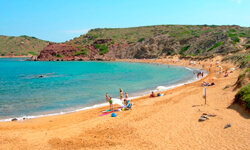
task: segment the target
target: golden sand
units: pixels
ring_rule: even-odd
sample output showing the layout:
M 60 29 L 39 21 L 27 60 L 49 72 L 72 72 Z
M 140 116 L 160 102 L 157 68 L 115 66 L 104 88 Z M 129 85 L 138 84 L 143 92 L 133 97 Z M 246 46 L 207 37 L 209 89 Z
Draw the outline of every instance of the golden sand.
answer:
M 250 150 L 250 114 L 246 112 L 240 107 L 236 105 L 230 106 L 237 91 L 233 91 L 234 87 L 230 86 L 229 88 L 223 89 L 228 85 L 233 85 L 237 80 L 240 70 L 238 69 L 225 78 L 222 74 L 215 74 L 218 69 L 215 65 L 216 60 L 221 60 L 218 58 L 204 62 L 196 63 L 196 65 L 189 65 L 189 61 L 176 61 L 176 58 L 171 59 L 147 60 L 139 60 L 145 62 L 165 63 L 200 68 L 205 64 L 205 69 L 209 70 L 210 64 L 213 64 L 209 74 L 201 80 L 166 91 L 164 96 L 153 98 L 146 96 L 133 100 L 134 105 L 132 110 L 117 112 L 117 117 L 114 118 L 109 115 L 103 116 L 97 116 L 104 110 L 110 108 L 108 106 L 62 115 L 38 118 L 15 122 L 4 122 L 0 123 L 0 149 L 23 149 L 27 150 L 42 149 L 136 149 L 204 149 L 231 149 Z M 206 87 L 207 95 L 207 104 L 205 105 L 203 94 L 203 87 L 200 86 L 203 80 L 210 82 L 215 82 L 215 86 Z M 211 117 L 207 120 L 199 123 L 198 120 L 203 113 L 212 114 L 216 114 L 216 117 Z M 234 67 L 232 64 L 222 64 L 223 69 Z M 225 130 L 224 126 L 229 123 L 233 125 Z M 207 80 L 211 77 L 218 77 L 214 80 Z M 132 61 L 130 60 L 119 60 L 122 61 Z

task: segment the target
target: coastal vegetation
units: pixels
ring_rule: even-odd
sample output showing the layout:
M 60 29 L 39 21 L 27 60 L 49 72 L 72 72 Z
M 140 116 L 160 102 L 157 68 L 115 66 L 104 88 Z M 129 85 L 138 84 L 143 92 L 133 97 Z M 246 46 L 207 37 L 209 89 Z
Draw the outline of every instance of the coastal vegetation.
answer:
M 74 46 L 78 49 L 76 53 L 71 56 L 79 56 L 91 58 L 101 57 L 106 60 L 118 58 L 155 58 L 170 55 L 174 55 L 179 54 L 183 56 L 191 56 L 195 57 L 204 56 L 209 56 L 215 54 L 227 55 L 229 53 L 236 53 L 245 49 L 250 49 L 250 32 L 249 27 L 242 27 L 235 25 L 231 26 L 223 25 L 225 26 L 211 25 L 156 25 L 152 26 L 148 26 L 127 28 L 99 28 L 90 30 L 89 32 L 64 43 L 65 44 Z M 11 55 L 25 55 L 30 54 L 35 55 L 39 55 L 40 51 L 47 46 L 49 42 L 37 39 L 37 38 L 24 35 L 17 37 L 9 36 L 0 36 L 0 56 Z M 111 53 L 114 55 L 105 55 Z M 82 51 L 79 49 L 87 49 Z M 60 54 L 65 58 L 64 54 Z
M 89 46 L 94 44 L 99 51 L 98 55 L 103 55 L 110 52 L 111 46 L 116 56 L 118 58 L 124 57 L 122 58 L 154 58 L 162 56 L 179 54 L 183 56 L 206 56 L 216 54 L 227 54 L 231 52 L 234 53 L 241 51 L 250 47 L 250 32 L 249 27 L 242 27 L 235 25 L 231 26 L 205 25 L 157 25 L 153 26 L 136 27 L 128 28 L 99 28 L 90 30 L 87 34 L 82 35 L 64 43 L 69 44 L 75 44 L 85 46 Z M 105 48 L 103 46 L 101 51 L 99 48 L 101 47 L 96 46 L 94 41 L 101 40 L 110 39 L 113 43 L 102 43 L 109 47 Z
M 235 101 L 236 103 L 240 103 L 242 105 L 247 109 L 250 110 L 250 83 L 247 84 L 247 85 L 240 89 L 236 95 L 235 96 Z
M 22 35 L 17 37 L 13 36 L 6 36 L 0 35 L 0 55 L 3 56 L 18 56 L 23 55 L 27 56 L 29 54 L 34 55 L 38 55 L 42 49 L 46 47 L 47 46 L 49 42 L 47 41 L 41 40 L 35 37 L 25 36 L 27 35 Z

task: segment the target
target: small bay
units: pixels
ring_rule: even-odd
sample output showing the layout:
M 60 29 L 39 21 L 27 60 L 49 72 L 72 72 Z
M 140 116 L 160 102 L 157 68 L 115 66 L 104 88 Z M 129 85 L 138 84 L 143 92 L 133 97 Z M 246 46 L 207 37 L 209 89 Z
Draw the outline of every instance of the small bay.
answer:
M 124 92 L 128 92 L 131 97 L 146 95 L 147 94 L 158 86 L 171 86 L 179 83 L 183 83 L 189 80 L 194 80 L 193 70 L 182 67 L 148 63 L 122 62 L 54 62 L 26 61 L 22 58 L 0 58 L 0 120 L 4 120 L 15 117 L 23 117 L 45 115 L 64 112 L 68 112 L 99 104 L 105 103 L 105 95 L 106 93 L 115 98 L 119 98 L 119 88 L 122 88 Z

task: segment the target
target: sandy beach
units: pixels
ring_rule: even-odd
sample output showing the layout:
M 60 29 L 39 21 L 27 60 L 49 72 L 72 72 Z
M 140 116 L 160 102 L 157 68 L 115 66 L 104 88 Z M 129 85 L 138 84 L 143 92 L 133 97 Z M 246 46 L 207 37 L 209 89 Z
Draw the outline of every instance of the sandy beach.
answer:
M 110 117 L 110 115 L 100 116 L 101 111 L 108 109 L 110 106 L 101 107 L 63 115 L 44 117 L 13 122 L 0 122 L 0 149 L 23 149 L 27 150 L 40 149 L 123 149 L 217 149 L 248 150 L 250 147 L 249 137 L 250 133 L 250 113 L 247 113 L 244 109 L 237 105 L 231 105 L 235 95 L 238 90 L 234 90 L 233 84 L 235 83 L 240 72 L 238 68 L 227 77 L 223 77 L 224 74 L 216 74 L 219 68 L 215 64 L 217 60 L 224 70 L 235 67 L 232 63 L 220 63 L 221 57 L 217 57 L 207 61 L 200 61 L 190 65 L 190 60 L 182 60 L 180 61 L 175 58 L 151 60 L 116 60 L 119 61 L 136 61 L 158 63 L 164 63 L 210 70 L 210 74 L 198 81 L 168 90 L 164 92 L 164 96 L 152 98 L 148 96 L 141 97 L 133 100 L 133 110 L 117 112 L 117 117 Z M 201 86 L 202 81 L 213 82 L 217 85 L 206 87 L 207 95 L 207 104 L 202 96 L 204 87 Z M 210 117 L 206 121 L 198 122 L 198 120 L 203 113 L 217 115 L 214 117 Z M 231 127 L 224 129 L 225 125 L 231 123 Z M 218 79 L 208 80 L 212 77 L 216 77 Z M 229 88 L 223 89 L 229 84 Z M 210 64 L 214 65 L 209 69 Z
M 19 56 L 0 56 L 0 58 L 29 58 L 33 56 L 34 55 L 29 54 L 26 56 L 23 55 Z

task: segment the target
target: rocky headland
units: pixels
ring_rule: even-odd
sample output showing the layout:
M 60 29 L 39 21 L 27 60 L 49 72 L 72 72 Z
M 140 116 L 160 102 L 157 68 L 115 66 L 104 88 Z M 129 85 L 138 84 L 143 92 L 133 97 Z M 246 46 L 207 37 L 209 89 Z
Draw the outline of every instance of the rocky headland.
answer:
M 164 26 L 155 26 L 131 28 L 113 29 L 95 29 L 91 30 L 86 34 L 72 40 L 61 43 L 51 43 L 41 51 L 36 60 L 45 61 L 70 61 L 93 60 L 108 60 L 132 58 L 159 58 L 167 56 L 179 55 L 183 57 L 208 57 L 219 54 L 222 55 L 227 55 L 231 53 L 235 53 L 247 50 L 250 48 L 250 28 L 237 26 L 201 26 L 168 25 Z

